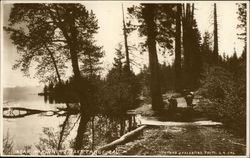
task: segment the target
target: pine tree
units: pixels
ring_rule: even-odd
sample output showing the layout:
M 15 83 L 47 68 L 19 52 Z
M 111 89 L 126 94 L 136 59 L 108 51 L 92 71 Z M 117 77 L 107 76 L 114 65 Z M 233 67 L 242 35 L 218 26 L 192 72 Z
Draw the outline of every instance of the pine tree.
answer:
M 150 86 L 152 101 L 152 108 L 155 110 L 159 110 L 163 108 L 163 102 L 161 94 L 159 70 L 159 66 L 156 48 L 156 24 L 154 20 L 155 18 L 155 14 L 156 10 L 155 9 L 155 5 L 151 4 L 144 4 L 143 10 L 142 11 L 142 15 L 145 21 L 147 38 L 147 43 L 149 54 L 149 59 L 150 77 Z
M 123 18 L 123 29 L 124 39 L 124 43 L 126 55 L 126 67 L 128 70 L 129 72 L 130 70 L 130 64 L 129 51 L 127 37 L 128 39 L 127 35 L 127 31 L 125 19 L 124 14 L 123 4 L 122 6 L 122 10 Z
M 130 70 L 128 73 L 126 66 L 126 60 L 124 64 L 124 61 L 125 57 L 122 51 L 122 48 L 120 44 L 119 47 L 116 51 L 116 56 L 114 59 L 113 67 L 112 68 L 108 73 L 106 79 L 105 86 L 103 94 L 104 95 L 103 100 L 104 106 L 106 106 L 104 109 L 106 113 L 110 114 L 114 114 L 118 115 L 123 113 L 127 110 L 136 107 L 138 104 L 139 87 L 136 78 L 135 80 L 135 75 Z
M 211 46 L 212 45 L 211 42 L 211 36 L 208 31 L 205 31 L 203 38 L 203 42 L 202 42 L 201 46 L 202 60 L 204 64 L 211 65 L 213 61 L 213 52 Z
M 134 6 L 128 9 L 131 18 L 130 26 L 133 26 L 133 30 L 138 29 L 140 36 L 146 36 L 146 41 L 142 44 L 144 48 L 148 48 L 149 61 L 150 79 L 150 88 L 152 104 L 152 108 L 155 110 L 163 109 L 163 102 L 161 94 L 161 86 L 159 76 L 160 76 L 159 67 L 158 56 L 156 48 L 156 45 L 163 48 L 168 49 L 172 49 L 173 47 L 174 29 L 173 25 L 174 25 L 175 14 L 174 7 L 176 7 L 176 4 L 152 4 L 144 3 L 139 6 Z M 131 22 L 137 20 L 138 23 L 133 25 Z
M 103 57 L 104 53 L 102 50 L 102 47 L 99 47 L 94 44 L 95 42 L 96 41 L 91 41 L 87 43 L 85 48 L 84 46 L 83 52 L 80 52 L 84 54 L 80 56 L 80 60 L 82 61 L 81 70 L 81 71 L 83 74 L 83 76 L 85 76 L 89 78 L 89 79 L 93 79 L 93 77 L 98 75 L 98 73 L 101 69 L 100 64 L 101 64 L 100 59 Z
M 191 82 L 190 84 L 191 79 L 190 78 L 191 74 L 190 61 L 192 51 L 191 53 L 190 48 L 190 43 L 189 37 L 191 37 L 190 32 L 191 34 L 191 23 L 190 19 L 191 19 L 190 9 L 190 5 L 188 2 L 185 6 L 183 3 L 183 15 L 182 19 L 183 27 L 183 45 L 184 55 L 183 72 L 183 80 L 184 88 L 188 89 L 189 87 L 190 89 Z
M 175 89 L 177 92 L 181 92 L 182 91 L 182 87 L 181 70 L 181 22 L 182 8 L 181 4 L 177 4 L 176 22 L 176 26 L 175 39 L 175 60 L 174 64 L 175 68 Z
M 191 59 L 191 70 L 192 74 L 191 79 L 192 83 L 191 81 L 192 86 L 191 86 L 193 90 L 198 88 L 200 84 L 200 79 L 201 77 L 203 64 L 201 51 L 200 44 L 201 36 L 200 38 L 200 33 L 197 27 L 196 20 L 193 20 L 192 28 L 191 45 L 192 56 Z
M 218 48 L 218 31 L 217 16 L 217 12 L 216 3 L 214 3 L 214 48 L 213 50 L 214 60 L 217 64 L 218 60 L 218 55 L 219 57 Z
M 184 70 L 183 76 L 184 84 L 184 88 L 191 90 L 194 90 L 198 85 L 199 79 L 201 72 L 202 63 L 200 51 L 200 35 L 196 22 L 194 18 L 194 4 L 192 4 L 192 7 L 188 2 L 185 7 L 184 3 L 183 5 L 183 9 L 184 7 L 182 20 L 183 22 L 183 41 L 184 57 L 183 72 Z
M 28 69 L 32 61 L 37 60 L 44 62 L 39 58 L 45 57 L 45 52 L 52 50 L 57 50 L 49 52 L 53 63 L 55 63 L 51 55 L 53 52 L 54 58 L 56 52 L 62 56 L 66 56 L 66 61 L 64 57 L 61 61 L 56 63 L 65 63 L 70 58 L 72 66 L 73 72 L 75 77 L 79 79 L 81 77 L 79 65 L 79 54 L 82 50 L 87 40 L 93 40 L 93 35 L 97 32 L 98 26 L 96 18 L 93 12 L 89 12 L 83 5 L 79 4 L 64 4 L 42 3 L 36 4 L 14 4 L 10 14 L 10 22 L 9 27 L 4 28 L 11 34 L 11 39 L 12 39 L 22 57 L 16 67 L 21 67 L 24 71 Z M 19 25 L 25 21 L 26 25 Z M 26 28 L 27 33 L 23 32 Z M 41 18 L 36 18 L 39 16 Z M 56 57 L 60 57 L 59 55 Z

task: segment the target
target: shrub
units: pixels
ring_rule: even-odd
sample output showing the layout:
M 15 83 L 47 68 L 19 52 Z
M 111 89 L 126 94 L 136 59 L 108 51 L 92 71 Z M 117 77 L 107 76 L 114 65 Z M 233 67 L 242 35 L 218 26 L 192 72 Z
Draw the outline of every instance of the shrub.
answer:
M 221 121 L 228 127 L 232 128 L 240 134 L 245 135 L 246 129 L 246 97 L 244 92 L 241 91 L 246 91 L 244 80 L 241 82 L 239 82 L 239 78 L 244 78 L 244 74 L 243 76 L 238 76 L 238 79 L 236 80 L 232 73 L 221 67 L 217 66 L 213 66 L 206 72 L 204 80 L 202 81 L 202 85 L 200 89 L 199 88 L 199 93 L 212 102 L 207 102 L 206 106 L 204 106 L 206 113 L 213 119 Z
M 9 155 L 13 154 L 13 141 L 11 137 L 10 136 L 9 132 L 8 130 L 7 134 L 3 139 L 3 154 L 5 155 Z

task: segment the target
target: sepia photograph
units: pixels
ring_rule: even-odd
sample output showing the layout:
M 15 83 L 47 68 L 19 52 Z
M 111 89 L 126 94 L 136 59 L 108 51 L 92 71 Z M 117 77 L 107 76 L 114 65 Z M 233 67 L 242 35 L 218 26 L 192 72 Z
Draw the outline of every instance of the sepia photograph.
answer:
M 0 155 L 21 157 L 32 156 L 91 156 L 95 157 L 106 156 L 125 156 L 138 157 L 142 156 L 165 157 L 223 157 L 227 156 L 249 158 L 249 74 L 249 1 L 66 1 L 50 1 L 26 0 L 20 1 L 2 0 L 1 5 L 1 51 L 0 132 Z

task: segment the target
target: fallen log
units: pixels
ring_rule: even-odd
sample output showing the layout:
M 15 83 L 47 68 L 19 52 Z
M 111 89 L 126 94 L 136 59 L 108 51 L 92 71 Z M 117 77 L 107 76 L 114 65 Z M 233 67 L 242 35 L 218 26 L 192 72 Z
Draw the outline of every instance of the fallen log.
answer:
M 231 140 L 228 141 L 232 143 L 232 144 L 239 145 L 245 147 L 246 147 L 246 145 L 241 143 L 234 142 Z
M 99 148 L 95 151 L 94 151 L 92 155 L 96 155 L 101 154 L 105 151 L 107 151 L 113 149 L 118 145 L 122 144 L 132 137 L 139 133 L 141 131 L 145 128 L 147 127 L 147 125 L 143 125 L 139 127 L 134 130 L 127 133 L 123 135 L 123 136 L 116 140 L 104 146 Z

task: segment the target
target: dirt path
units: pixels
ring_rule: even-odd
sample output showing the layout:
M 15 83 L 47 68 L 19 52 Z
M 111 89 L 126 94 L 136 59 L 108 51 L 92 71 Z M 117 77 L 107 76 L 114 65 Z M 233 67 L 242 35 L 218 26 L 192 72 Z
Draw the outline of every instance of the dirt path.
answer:
M 156 155 L 160 156 L 175 155 L 207 155 L 205 156 L 214 155 L 245 155 L 246 151 L 246 140 L 235 135 L 228 130 L 220 123 L 207 120 L 187 122 L 159 121 L 160 119 L 156 117 L 154 112 L 151 108 L 151 104 L 145 104 L 138 108 L 134 110 L 136 114 L 140 114 L 141 124 L 148 125 L 148 128 L 144 129 L 139 135 L 129 142 L 125 144 L 116 147 L 115 151 L 111 152 L 110 155 Z M 176 101 L 178 101 L 178 107 L 182 108 L 186 106 L 185 100 L 176 94 L 180 99 Z M 164 100 L 170 97 L 169 95 L 173 96 L 173 94 L 166 94 L 163 96 Z
M 139 137 L 133 141 L 123 145 L 118 146 L 116 149 L 115 154 L 120 155 L 244 155 L 246 151 L 245 142 L 242 138 L 238 138 L 226 130 L 222 127 L 214 126 L 185 125 L 183 126 L 169 126 L 151 127 L 146 129 L 141 133 Z

